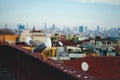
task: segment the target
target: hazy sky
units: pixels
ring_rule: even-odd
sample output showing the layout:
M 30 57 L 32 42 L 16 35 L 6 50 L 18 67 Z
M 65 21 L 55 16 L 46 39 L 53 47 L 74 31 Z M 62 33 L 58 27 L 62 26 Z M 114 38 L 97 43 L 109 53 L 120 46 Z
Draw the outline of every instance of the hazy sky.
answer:
M 76 26 L 85 25 L 89 27 L 90 28 L 94 28 L 99 25 L 99 26 L 104 27 L 110 28 L 113 27 L 120 27 L 120 0 L 0 0 L 0 25 L 9 24 L 7 25 L 12 25 L 12 26 L 20 23 L 23 24 L 31 26 L 35 25 L 36 26 L 43 26 L 45 22 L 46 23 L 50 26 L 50 25 L 55 24 L 59 27 L 66 25 L 67 26 L 72 26 L 72 27 Z

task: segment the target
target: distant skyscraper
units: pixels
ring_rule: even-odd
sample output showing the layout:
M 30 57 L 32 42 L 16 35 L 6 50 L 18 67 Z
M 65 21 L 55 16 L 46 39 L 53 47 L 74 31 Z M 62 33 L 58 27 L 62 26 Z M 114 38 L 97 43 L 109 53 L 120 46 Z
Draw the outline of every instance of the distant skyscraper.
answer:
M 100 31 L 100 27 L 98 25 L 97 27 L 97 32 L 99 32 Z
M 55 28 L 55 24 L 54 23 L 50 29 L 53 30 L 55 30 L 56 26 Z
M 117 30 L 118 29 L 114 28 L 114 32 L 117 32 Z
M 83 26 L 79 26 L 79 32 L 83 33 L 84 31 Z
M 71 30 L 69 26 L 67 26 L 66 29 L 67 33 L 71 32 Z
M 8 24 L 3 25 L 6 27 L 3 28 L 8 28 Z
M 73 31 L 78 31 L 78 27 L 76 25 L 74 28 L 73 26 Z
M 54 23 L 52 27 L 53 29 L 54 31 L 55 29 L 55 25 Z
M 47 29 L 47 24 L 45 22 L 44 27 L 44 31 L 48 30 Z
M 25 26 L 20 24 L 17 25 L 19 31 L 21 31 L 25 29 Z
M 63 31 L 67 30 L 66 29 L 66 26 L 64 26 Z
M 118 33 L 120 36 L 120 28 L 118 28 Z
M 35 27 L 34 25 L 32 31 L 36 31 Z
M 27 23 L 26 24 L 26 29 L 29 29 L 29 27 Z
M 86 25 L 85 28 L 85 32 L 89 31 L 88 30 Z

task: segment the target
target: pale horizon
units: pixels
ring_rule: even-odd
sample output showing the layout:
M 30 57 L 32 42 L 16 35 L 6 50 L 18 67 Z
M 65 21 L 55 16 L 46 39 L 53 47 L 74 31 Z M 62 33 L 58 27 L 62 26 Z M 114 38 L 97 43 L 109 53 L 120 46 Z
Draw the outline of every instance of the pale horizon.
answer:
M 52 26 L 52 24 L 54 24 L 58 27 L 68 26 L 73 27 L 84 25 L 82 26 L 88 26 L 89 29 L 95 29 L 97 25 L 103 28 L 110 28 L 114 27 L 119 28 L 120 26 L 120 0 L 0 0 L 0 12 L 1 10 L 0 17 L 0 25 L 3 26 L 5 25 L 3 24 L 7 24 L 13 27 L 14 25 L 16 28 L 17 24 L 19 24 L 28 25 L 30 28 L 34 26 L 39 27 L 45 26 L 44 25 L 46 22 L 48 26 Z

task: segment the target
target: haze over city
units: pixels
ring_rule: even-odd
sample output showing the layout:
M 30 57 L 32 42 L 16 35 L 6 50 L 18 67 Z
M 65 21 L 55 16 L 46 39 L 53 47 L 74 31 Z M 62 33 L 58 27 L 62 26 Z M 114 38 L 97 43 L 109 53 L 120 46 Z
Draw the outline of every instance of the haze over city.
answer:
M 13 27 L 16 27 L 17 24 L 22 24 L 26 25 L 26 24 L 30 27 L 36 26 L 37 27 L 44 26 L 45 22 L 48 26 L 51 26 L 53 24 L 54 24 L 58 27 L 67 26 L 73 27 L 82 25 L 87 26 L 89 27 L 87 28 L 93 29 L 97 26 L 109 28 L 116 27 L 120 27 L 120 0 L 0 0 L 0 26 L 3 26 L 4 28 L 4 24 L 7 24 Z

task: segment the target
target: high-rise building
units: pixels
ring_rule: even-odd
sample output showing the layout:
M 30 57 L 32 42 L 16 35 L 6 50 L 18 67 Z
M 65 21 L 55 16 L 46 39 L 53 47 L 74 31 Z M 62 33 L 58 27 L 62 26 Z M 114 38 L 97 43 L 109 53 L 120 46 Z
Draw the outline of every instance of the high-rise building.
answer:
M 25 29 L 25 26 L 21 24 L 18 24 L 17 26 L 19 31 L 21 31 Z
M 117 30 L 118 29 L 114 28 L 114 32 L 117 32 Z
M 64 24 L 63 31 L 67 30 L 66 29 L 66 26 Z
M 6 24 L 5 23 L 4 28 L 8 28 L 8 24 Z
M 85 32 L 89 31 L 88 30 L 87 26 L 85 26 Z
M 53 30 L 55 30 L 55 24 L 53 24 L 52 27 Z
M 56 28 L 54 23 L 50 28 L 50 30 L 55 30 Z
M 79 26 L 79 32 L 83 33 L 84 31 L 84 30 L 83 26 Z
M 101 27 L 97 26 L 97 32 L 100 32 L 100 28 Z
M 45 22 L 44 27 L 44 31 L 48 30 L 47 29 L 47 24 Z
M 118 28 L 118 33 L 120 36 L 120 28 Z

